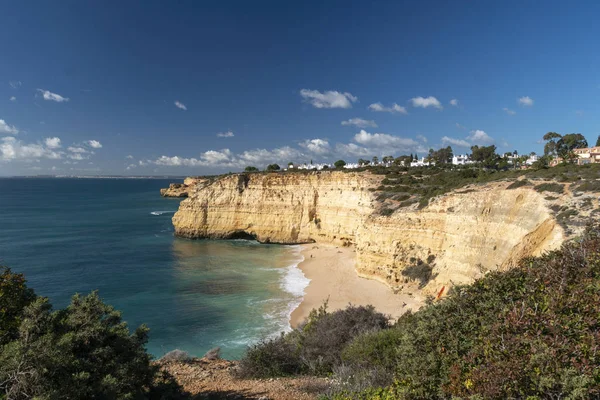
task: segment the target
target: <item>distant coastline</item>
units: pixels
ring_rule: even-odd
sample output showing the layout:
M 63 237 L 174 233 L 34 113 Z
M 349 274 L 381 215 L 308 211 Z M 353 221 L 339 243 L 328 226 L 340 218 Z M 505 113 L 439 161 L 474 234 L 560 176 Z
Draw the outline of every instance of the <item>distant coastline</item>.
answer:
M 109 175 L 25 175 L 21 176 L 0 176 L 0 179 L 162 179 L 166 180 L 169 179 L 184 180 L 187 176 L 131 176 Z

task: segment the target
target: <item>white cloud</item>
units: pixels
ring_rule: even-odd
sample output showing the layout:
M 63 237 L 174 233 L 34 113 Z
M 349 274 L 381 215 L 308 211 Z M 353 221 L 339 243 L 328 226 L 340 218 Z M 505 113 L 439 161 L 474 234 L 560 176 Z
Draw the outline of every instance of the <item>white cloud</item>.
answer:
M 220 151 L 210 150 L 201 154 L 199 159 L 195 158 L 188 158 L 176 156 L 169 157 L 164 155 L 152 162 L 157 165 L 166 166 L 172 166 L 179 167 L 177 166 L 196 167 L 202 166 L 209 167 L 215 167 L 219 166 L 226 167 L 238 166 L 233 161 L 233 155 L 229 149 L 224 149 Z M 147 165 L 147 163 L 140 160 L 138 165 L 143 166 Z
M 505 114 L 511 115 L 515 115 L 516 113 L 515 111 L 505 107 L 504 109 L 503 107 L 503 111 L 507 113 Z
M 128 155 L 127 154 L 126 159 L 133 159 L 135 158 L 131 155 Z
M 459 101 L 456 99 L 451 99 L 449 103 L 451 105 L 457 107 L 459 105 Z
M 429 142 L 428 141 L 428 140 L 424 135 L 418 134 L 416 136 L 417 140 L 418 139 L 425 143 Z
M 40 143 L 27 144 L 13 137 L 5 137 L 0 139 L 0 161 L 35 161 L 43 158 L 50 159 L 61 159 L 62 154 Z
M 465 139 L 461 139 L 453 138 L 446 136 L 442 137 L 442 145 L 450 145 L 462 147 L 470 147 L 474 145 L 488 145 L 492 144 L 496 141 L 491 137 L 483 130 L 472 130 L 469 135 Z
M 88 150 L 82 147 L 78 147 L 70 146 L 66 149 L 70 152 L 75 153 L 88 153 Z
M 418 142 L 409 138 L 403 138 L 383 133 L 376 133 L 372 134 L 365 131 L 366 130 L 362 130 L 354 136 L 354 140 L 358 143 L 368 147 L 383 148 L 410 148 L 418 145 Z
M 336 146 L 336 152 L 342 156 L 368 157 L 372 156 L 374 154 L 371 150 L 361 146 L 351 143 L 346 144 L 338 143 Z
M 217 133 L 217 137 L 227 138 L 229 137 L 233 137 L 235 136 L 233 132 L 231 131 L 226 131 L 228 132 L 223 132 Z
M 98 149 L 103 147 L 102 144 L 98 141 L 94 140 L 90 140 L 86 142 L 90 147 Z
M 395 103 L 393 103 L 391 107 L 385 107 L 382 103 L 378 102 L 370 105 L 368 107 L 369 110 L 377 112 L 386 112 L 393 113 L 408 114 L 406 108 L 399 105 Z
M 74 154 L 69 154 L 67 157 L 73 160 L 75 160 L 79 161 L 89 158 L 86 156 L 84 156 L 80 153 L 72 153 Z
M 20 86 L 21 88 L 22 82 L 20 81 L 9 81 L 9 86 L 10 86 L 14 89 L 18 89 Z
M 272 150 L 260 149 L 246 151 L 239 155 L 239 161 L 240 165 L 250 165 L 254 164 L 263 166 L 272 163 L 277 163 L 285 165 L 288 162 L 298 162 L 307 159 L 307 156 L 298 150 L 287 146 L 276 148 Z
M 15 126 L 11 126 L 6 123 L 4 119 L 0 119 L 0 134 L 10 134 L 15 135 L 19 133 L 19 131 Z
M 469 135 L 467 139 L 472 143 L 475 144 L 490 144 L 494 143 L 494 139 L 489 136 L 485 131 L 481 130 L 472 130 Z
M 135 168 L 138 166 L 135 164 L 129 164 L 126 168 L 126 170 L 130 170 Z
M 443 138 L 442 136 L 442 144 L 445 145 L 450 145 L 462 147 L 471 147 L 471 144 L 466 141 L 462 139 L 458 139 L 449 137 L 448 136 L 444 136 Z
M 10 99 L 11 102 L 16 102 L 17 98 L 15 96 L 11 96 Z
M 352 118 L 341 122 L 341 125 L 346 126 L 355 126 L 361 128 L 372 127 L 376 128 L 377 124 L 372 120 L 367 120 L 360 118 Z
M 302 89 L 300 92 L 301 97 L 307 102 L 317 108 L 352 108 L 352 103 L 358 101 L 358 98 L 347 92 L 327 91 L 322 93 L 316 90 Z
M 175 101 L 174 104 L 177 108 L 184 110 L 187 110 L 187 107 L 182 103 L 178 101 Z
M 45 140 L 45 144 L 47 148 L 52 149 L 57 149 L 61 147 L 61 139 L 57 137 L 52 137 L 50 138 L 46 138 Z
M 430 96 L 426 98 L 422 97 L 417 97 L 413 98 L 410 100 L 412 103 L 413 107 L 419 107 L 424 108 L 433 107 L 441 110 L 443 107 L 437 98 Z
M 534 102 L 534 100 L 528 96 L 523 96 L 518 99 L 518 104 L 524 106 L 533 106 Z
M 42 95 L 44 99 L 45 100 L 59 102 L 68 102 L 69 98 L 64 97 L 58 94 L 50 92 L 51 91 L 41 89 L 37 89 Z
M 330 146 L 328 141 L 324 139 L 316 139 L 306 140 L 300 143 L 300 146 L 315 154 L 321 155 L 326 154 L 330 152 Z
M 455 125 L 458 129 L 466 129 L 466 127 L 457 122 Z

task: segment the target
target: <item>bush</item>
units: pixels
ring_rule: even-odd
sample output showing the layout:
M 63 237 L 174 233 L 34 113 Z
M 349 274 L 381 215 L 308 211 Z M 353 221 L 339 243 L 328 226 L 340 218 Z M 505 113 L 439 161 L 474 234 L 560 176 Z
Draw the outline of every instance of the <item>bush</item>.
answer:
M 301 337 L 300 353 L 301 357 L 313 374 L 326 374 L 331 372 L 334 366 L 340 364 L 342 351 L 354 338 L 362 334 L 383 329 L 389 326 L 389 319 L 383 314 L 375 311 L 374 306 L 349 306 L 345 309 L 330 313 L 326 312 L 326 306 L 319 311 L 313 312 L 303 330 Z
M 589 180 L 581 183 L 574 188 L 574 190 L 588 192 L 590 191 L 595 192 L 600 191 L 600 181 L 596 180 Z
M 249 347 L 240 361 L 237 369 L 235 373 L 238 378 L 262 378 L 286 376 L 300 374 L 306 370 L 305 366 L 300 359 L 294 335 L 290 334 L 286 335 L 282 334 L 281 336 L 274 339 L 265 340 Z
M 564 185 L 556 183 L 546 183 L 535 186 L 534 189 L 539 192 L 552 192 L 556 193 L 561 194 L 564 192 Z
M 148 339 L 148 328 L 142 325 L 131 335 L 126 323 L 122 321 L 120 313 L 110 306 L 103 303 L 96 292 L 86 296 L 74 295 L 68 308 L 53 311 L 48 299 L 36 296 L 25 284 L 23 276 L 4 269 L 0 281 L 0 302 L 5 302 L 5 294 L 15 295 L 7 309 L 0 308 L 0 326 L 8 328 L 9 335 L 4 335 L 6 342 L 0 349 L 0 398 L 13 399 L 37 398 L 52 399 L 167 398 L 182 397 L 184 393 L 172 377 L 151 363 L 151 357 L 144 349 Z M 13 325 L 18 322 L 18 329 L 14 332 Z
M 511 190 L 509 189 L 514 189 L 519 188 L 525 186 L 531 185 L 531 184 L 528 180 L 524 179 L 520 180 L 515 181 L 509 185 L 508 185 L 506 189 Z
M 388 208 L 384 207 L 379 210 L 379 215 L 384 216 L 389 216 L 393 214 L 395 210 L 391 208 Z
M 345 309 L 329 313 L 326 304 L 318 309 L 311 312 L 306 322 L 299 328 L 287 334 L 283 334 L 275 339 L 266 340 L 249 347 L 240 361 L 237 375 L 244 378 L 260 378 L 284 376 L 302 373 L 309 373 L 317 375 L 324 375 L 332 372 L 334 366 L 341 364 L 342 349 L 356 337 L 364 333 L 380 330 L 389 326 L 388 318 L 384 315 L 375 311 L 372 306 L 349 306 Z

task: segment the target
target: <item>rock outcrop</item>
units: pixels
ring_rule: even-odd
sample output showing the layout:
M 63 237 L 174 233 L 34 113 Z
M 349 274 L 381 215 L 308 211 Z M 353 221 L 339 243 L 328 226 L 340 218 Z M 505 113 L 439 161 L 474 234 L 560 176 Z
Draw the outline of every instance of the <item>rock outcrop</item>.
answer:
M 382 177 L 365 173 L 341 172 L 316 172 L 307 174 L 238 174 L 195 185 L 190 197 L 181 202 L 179 211 L 172 217 L 176 235 L 191 238 L 223 238 L 250 237 L 262 242 L 289 244 L 323 242 L 356 247 L 357 270 L 360 275 L 381 281 L 400 290 L 407 279 L 412 279 L 407 268 L 425 263 L 433 268 L 431 275 L 422 285 L 426 293 L 435 293 L 454 284 L 470 282 L 486 271 L 509 268 L 523 256 L 535 255 L 559 247 L 565 238 L 565 233 L 554 217 L 544 196 L 528 186 L 506 191 L 507 182 L 495 182 L 470 190 L 456 191 L 437 198 L 420 211 L 415 206 L 399 209 L 388 217 L 376 214 L 379 205 L 370 189 L 378 186 Z
M 170 184 L 168 188 L 164 188 L 160 189 L 161 196 L 166 197 L 174 197 L 181 198 L 188 197 L 191 190 L 192 190 L 198 185 L 208 180 L 207 179 L 201 178 L 195 178 L 189 177 L 185 179 L 183 183 L 174 183 Z

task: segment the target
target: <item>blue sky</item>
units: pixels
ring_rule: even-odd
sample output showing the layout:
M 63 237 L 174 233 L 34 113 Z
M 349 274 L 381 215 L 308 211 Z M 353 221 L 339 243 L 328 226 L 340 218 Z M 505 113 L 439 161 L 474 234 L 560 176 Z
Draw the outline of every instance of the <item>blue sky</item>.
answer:
M 249 164 L 261 167 L 273 162 L 330 161 L 418 153 L 450 144 L 456 153 L 464 153 L 471 144 L 496 144 L 500 151 L 541 152 L 540 137 L 548 131 L 583 133 L 593 143 L 600 132 L 598 102 L 600 94 L 599 2 L 542 2 L 436 1 L 408 2 L 225 2 L 19 2 L 0 4 L 0 175 L 41 174 L 204 174 L 239 170 Z

